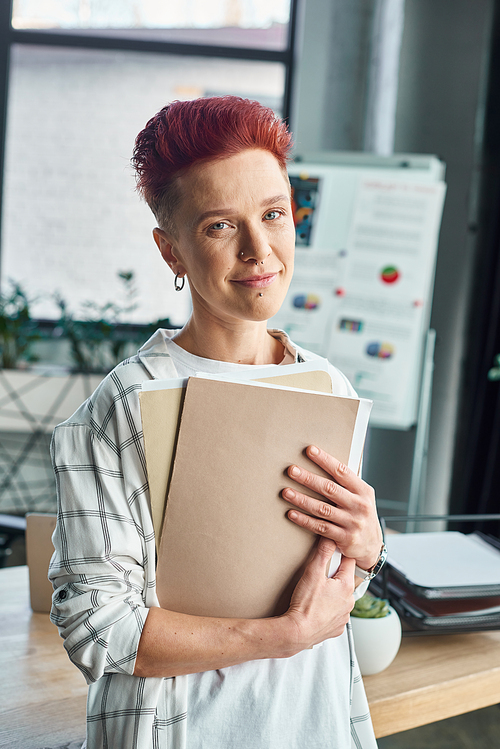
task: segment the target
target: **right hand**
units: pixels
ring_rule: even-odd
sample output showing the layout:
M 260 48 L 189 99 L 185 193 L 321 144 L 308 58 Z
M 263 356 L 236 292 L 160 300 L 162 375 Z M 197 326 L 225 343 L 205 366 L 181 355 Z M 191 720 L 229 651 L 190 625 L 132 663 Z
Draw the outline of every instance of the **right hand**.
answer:
M 309 648 L 329 638 L 333 638 L 342 634 L 354 604 L 355 571 L 355 560 L 343 556 L 339 567 L 332 579 L 326 576 L 329 564 L 336 547 L 335 543 L 329 539 L 319 537 L 317 544 L 301 578 L 293 593 L 289 609 L 284 615 L 296 631 L 298 650 Z

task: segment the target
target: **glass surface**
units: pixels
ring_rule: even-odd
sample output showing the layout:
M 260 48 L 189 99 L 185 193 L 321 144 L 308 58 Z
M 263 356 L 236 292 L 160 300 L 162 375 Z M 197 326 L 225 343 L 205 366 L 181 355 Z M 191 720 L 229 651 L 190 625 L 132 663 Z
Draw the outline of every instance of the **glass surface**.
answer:
M 86 299 L 96 303 L 123 302 L 123 286 L 117 272 L 133 271 L 138 292 L 138 307 L 127 319 L 144 323 L 169 316 L 174 323 L 183 324 L 190 310 L 188 289 L 175 294 L 172 274 L 162 259 L 150 234 L 155 225 L 154 217 L 135 192 L 135 179 L 129 163 L 136 135 L 155 112 L 172 99 L 188 99 L 203 95 L 235 94 L 259 100 L 280 112 L 285 73 L 282 64 L 191 57 L 17 45 L 12 48 L 6 151 L 2 243 L 2 282 L 12 279 L 21 283 L 30 294 L 39 298 L 33 309 L 37 317 L 52 319 L 59 317 L 53 294 L 58 291 L 78 317 Z
M 12 26 L 17 29 L 59 30 L 70 31 L 90 31 L 94 34 L 116 35 L 135 38 L 216 45 L 279 50 L 286 48 L 290 7 L 290 0 L 178 0 L 166 2 L 155 0 L 13 0 Z

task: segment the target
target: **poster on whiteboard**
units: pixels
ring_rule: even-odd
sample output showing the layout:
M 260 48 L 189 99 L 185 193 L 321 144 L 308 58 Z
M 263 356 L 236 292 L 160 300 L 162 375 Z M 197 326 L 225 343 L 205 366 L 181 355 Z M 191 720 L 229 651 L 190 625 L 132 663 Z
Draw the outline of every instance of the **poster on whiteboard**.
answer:
M 443 181 L 415 171 L 348 168 L 309 164 L 291 169 L 296 235 L 296 263 L 294 276 L 285 303 L 271 324 L 286 330 L 294 341 L 327 358 L 347 375 L 359 395 L 374 400 L 371 425 L 404 429 L 411 427 L 416 421 L 424 341 L 428 328 L 439 230 L 446 187 Z

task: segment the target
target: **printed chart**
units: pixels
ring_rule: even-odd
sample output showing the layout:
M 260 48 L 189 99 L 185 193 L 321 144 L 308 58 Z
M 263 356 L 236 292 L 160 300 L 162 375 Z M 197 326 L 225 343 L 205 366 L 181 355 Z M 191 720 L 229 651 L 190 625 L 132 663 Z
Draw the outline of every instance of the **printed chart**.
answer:
M 296 269 L 285 304 L 271 324 L 285 329 L 296 342 L 326 357 L 346 374 L 361 397 L 372 399 L 374 403 L 371 422 L 375 426 L 409 429 L 416 421 L 424 342 L 429 324 L 438 238 L 446 187 L 441 178 L 442 163 L 429 156 L 429 169 L 389 168 L 316 164 L 295 164 L 290 168 L 297 236 Z

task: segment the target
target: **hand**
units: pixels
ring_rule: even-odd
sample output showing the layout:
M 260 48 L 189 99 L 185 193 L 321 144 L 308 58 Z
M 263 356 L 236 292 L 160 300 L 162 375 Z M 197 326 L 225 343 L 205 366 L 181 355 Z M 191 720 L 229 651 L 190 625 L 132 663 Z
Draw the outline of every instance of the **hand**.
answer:
M 297 507 L 299 511 L 289 511 L 288 516 L 295 523 L 319 535 L 333 540 L 343 555 L 356 560 L 356 564 L 362 569 L 368 570 L 376 563 L 382 544 L 382 533 L 377 515 L 374 490 L 345 465 L 327 453 L 314 446 L 309 446 L 306 451 L 307 456 L 327 473 L 332 478 L 325 478 L 298 466 L 289 466 L 288 475 L 296 482 L 324 497 L 327 501 L 313 498 L 292 488 L 283 489 L 282 495 L 286 500 Z
M 293 593 L 289 609 L 284 616 L 296 627 L 298 649 L 304 649 L 330 638 L 336 637 L 342 634 L 354 604 L 354 560 L 343 557 L 338 570 L 331 579 L 326 576 L 330 560 L 336 548 L 334 542 L 320 537 L 304 572 Z

